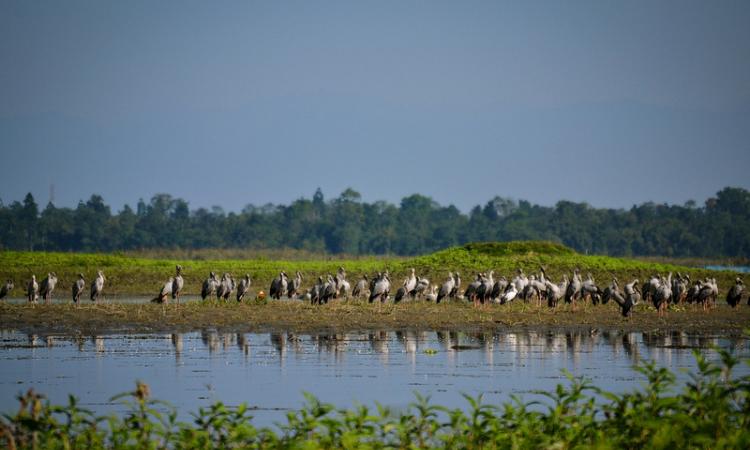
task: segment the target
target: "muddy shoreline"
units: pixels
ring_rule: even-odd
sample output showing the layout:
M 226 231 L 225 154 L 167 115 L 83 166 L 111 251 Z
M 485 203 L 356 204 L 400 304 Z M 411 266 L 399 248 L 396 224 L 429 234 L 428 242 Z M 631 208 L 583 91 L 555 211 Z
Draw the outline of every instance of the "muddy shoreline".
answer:
M 181 305 L 124 304 L 85 305 L 78 308 L 71 305 L 0 305 L 0 328 L 39 333 L 80 334 L 84 335 L 118 333 L 185 332 L 209 329 L 225 332 L 262 332 L 285 331 L 300 333 L 338 333 L 369 330 L 407 330 L 424 331 L 435 330 L 477 332 L 532 331 L 551 332 L 608 330 L 627 332 L 681 332 L 730 336 L 740 335 L 750 327 L 750 308 L 744 305 L 734 310 L 722 304 L 708 312 L 688 306 L 672 309 L 665 318 L 659 318 L 653 308 L 640 304 L 631 319 L 623 319 L 614 305 L 596 306 L 587 305 L 574 310 L 564 306 L 555 310 L 520 304 L 488 307 L 480 310 L 464 304 L 435 304 L 413 303 L 378 306 L 365 304 L 339 303 L 316 307 L 295 302 L 282 302 L 263 304 L 190 303 Z

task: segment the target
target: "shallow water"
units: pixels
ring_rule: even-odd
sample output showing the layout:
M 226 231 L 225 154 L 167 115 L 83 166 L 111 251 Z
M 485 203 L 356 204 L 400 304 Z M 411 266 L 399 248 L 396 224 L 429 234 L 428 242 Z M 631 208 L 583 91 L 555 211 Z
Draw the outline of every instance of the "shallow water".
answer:
M 722 271 L 726 270 L 741 273 L 750 273 L 750 266 L 736 266 L 714 265 L 708 265 L 703 268 L 710 270 Z
M 48 395 L 54 402 L 66 402 L 68 392 L 79 397 L 83 406 L 101 413 L 122 411 L 122 406 L 109 400 L 113 395 L 132 389 L 137 379 L 148 383 L 154 396 L 178 407 L 184 420 L 191 417 L 187 414 L 218 399 L 233 406 L 245 401 L 255 408 L 256 423 L 266 426 L 283 419 L 286 410 L 302 406 L 304 390 L 338 406 L 350 406 L 357 402 L 373 405 L 375 401 L 400 409 L 414 399 L 413 390 L 431 396 L 436 403 L 453 407 L 467 405 L 461 394 L 483 395 L 486 402 L 498 404 L 513 394 L 531 395 L 530 390 L 550 389 L 564 380 L 561 369 L 590 378 L 599 386 L 617 392 L 638 386 L 644 378 L 631 368 L 639 360 L 653 360 L 674 370 L 695 368 L 692 352 L 695 347 L 712 357 L 716 356 L 710 345 L 730 348 L 743 357 L 750 356 L 747 340 L 677 333 L 656 335 L 637 333 L 495 333 L 473 334 L 438 332 L 370 332 L 339 335 L 245 334 L 221 334 L 211 331 L 168 335 L 136 334 L 78 337 L 55 335 L 27 335 L 12 330 L 0 332 L 0 412 L 16 410 L 15 395 L 30 388 Z M 438 351 L 434 354 L 425 353 L 426 349 Z

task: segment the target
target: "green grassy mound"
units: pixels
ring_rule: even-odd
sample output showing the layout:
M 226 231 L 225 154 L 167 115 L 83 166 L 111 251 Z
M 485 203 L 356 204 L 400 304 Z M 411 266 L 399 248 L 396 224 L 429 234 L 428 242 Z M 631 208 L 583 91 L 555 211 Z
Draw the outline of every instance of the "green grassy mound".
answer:
M 12 296 L 23 296 L 24 287 L 33 273 L 41 280 L 48 272 L 55 271 L 60 279 L 57 297 L 68 296 L 71 285 L 80 271 L 90 283 L 97 270 L 103 270 L 107 279 L 105 295 L 136 295 L 155 294 L 163 282 L 173 275 L 175 265 L 181 264 L 186 282 L 186 294 L 198 294 L 202 282 L 211 270 L 219 274 L 228 272 L 238 278 L 249 272 L 253 280 L 253 290 L 267 289 L 272 278 L 283 269 L 292 275 L 297 269 L 303 273 L 303 287 L 310 287 L 320 275 L 336 272 L 339 266 L 345 266 L 351 282 L 366 274 L 389 270 L 395 285 L 399 285 L 409 268 L 415 268 L 419 274 L 435 282 L 442 282 L 450 271 L 459 271 L 465 281 L 473 278 L 477 272 L 495 271 L 496 278 L 502 275 L 510 278 L 519 267 L 528 273 L 536 273 L 542 265 L 554 281 L 578 267 L 585 273 L 590 272 L 601 286 L 606 286 L 614 275 L 622 281 L 638 278 L 642 281 L 654 274 L 672 272 L 688 273 L 694 279 L 710 276 L 716 277 L 723 292 L 732 284 L 736 274 L 727 271 L 716 272 L 667 264 L 612 257 L 581 255 L 562 245 L 548 242 L 520 241 L 472 243 L 413 258 L 364 258 L 355 260 L 323 258 L 311 260 L 259 259 L 186 259 L 133 257 L 117 254 L 102 254 L 19 252 L 10 251 L 0 252 L 0 280 L 11 279 L 17 284 Z
M 544 241 L 510 241 L 508 242 L 478 242 L 466 244 L 463 248 L 471 253 L 475 253 L 498 257 L 515 255 L 528 254 L 561 255 L 571 255 L 576 253 L 574 250 L 561 244 Z

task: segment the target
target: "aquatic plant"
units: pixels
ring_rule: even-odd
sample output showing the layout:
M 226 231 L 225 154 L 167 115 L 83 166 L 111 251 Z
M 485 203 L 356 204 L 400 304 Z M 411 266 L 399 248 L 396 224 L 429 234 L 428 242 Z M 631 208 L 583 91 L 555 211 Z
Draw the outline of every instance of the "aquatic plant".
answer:
M 6 413 L 0 421 L 0 445 L 12 449 L 47 448 L 170 448 L 181 449 L 236 448 L 545 448 L 750 448 L 750 375 L 735 376 L 732 371 L 740 362 L 729 351 L 717 349 L 720 360 L 714 363 L 696 351 L 697 369 L 685 384 L 679 386 L 673 373 L 652 363 L 642 364 L 638 369 L 646 378 L 643 387 L 622 393 L 608 392 L 595 386 L 588 380 L 567 374 L 568 382 L 550 391 L 537 392 L 548 400 L 530 402 L 516 396 L 500 406 L 483 403 L 482 398 L 466 396 L 467 408 L 445 408 L 416 393 L 415 401 L 405 410 L 399 412 L 378 404 L 374 410 L 362 405 L 341 409 L 308 395 L 302 409 L 287 413 L 286 422 L 274 428 L 253 426 L 252 410 L 245 404 L 233 408 L 219 402 L 194 412 L 192 423 L 180 422 L 175 409 L 152 398 L 147 385 L 139 383 L 134 391 L 117 396 L 114 400 L 124 402 L 128 410 L 122 415 L 97 416 L 90 411 L 79 407 L 76 398 L 71 396 L 67 405 L 52 405 L 33 390 L 19 396 L 20 407 L 17 413 Z

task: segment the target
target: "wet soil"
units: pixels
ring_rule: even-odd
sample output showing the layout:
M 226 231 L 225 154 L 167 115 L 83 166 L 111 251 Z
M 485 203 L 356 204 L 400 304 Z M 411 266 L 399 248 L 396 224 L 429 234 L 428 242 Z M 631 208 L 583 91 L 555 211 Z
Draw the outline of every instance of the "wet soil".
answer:
M 355 302 L 336 302 L 321 306 L 314 306 L 295 301 L 282 300 L 263 303 L 248 303 L 190 302 L 179 305 L 135 304 L 88 304 L 78 307 L 68 304 L 38 305 L 0 303 L 0 327 L 7 329 L 69 333 L 148 332 L 182 332 L 207 329 L 250 332 L 281 330 L 300 332 L 340 332 L 375 329 L 390 330 L 445 330 L 468 331 L 545 330 L 556 331 L 598 329 L 651 332 L 683 331 L 693 333 L 712 333 L 724 335 L 739 335 L 750 326 L 750 307 L 743 305 L 735 309 L 720 305 L 708 311 L 692 306 L 674 307 L 663 317 L 659 317 L 654 309 L 646 305 L 638 305 L 631 318 L 623 318 L 615 305 L 580 305 L 576 308 L 561 306 L 554 310 L 529 304 L 494 305 L 477 308 L 466 304 L 435 304 L 419 302 L 377 305 Z

